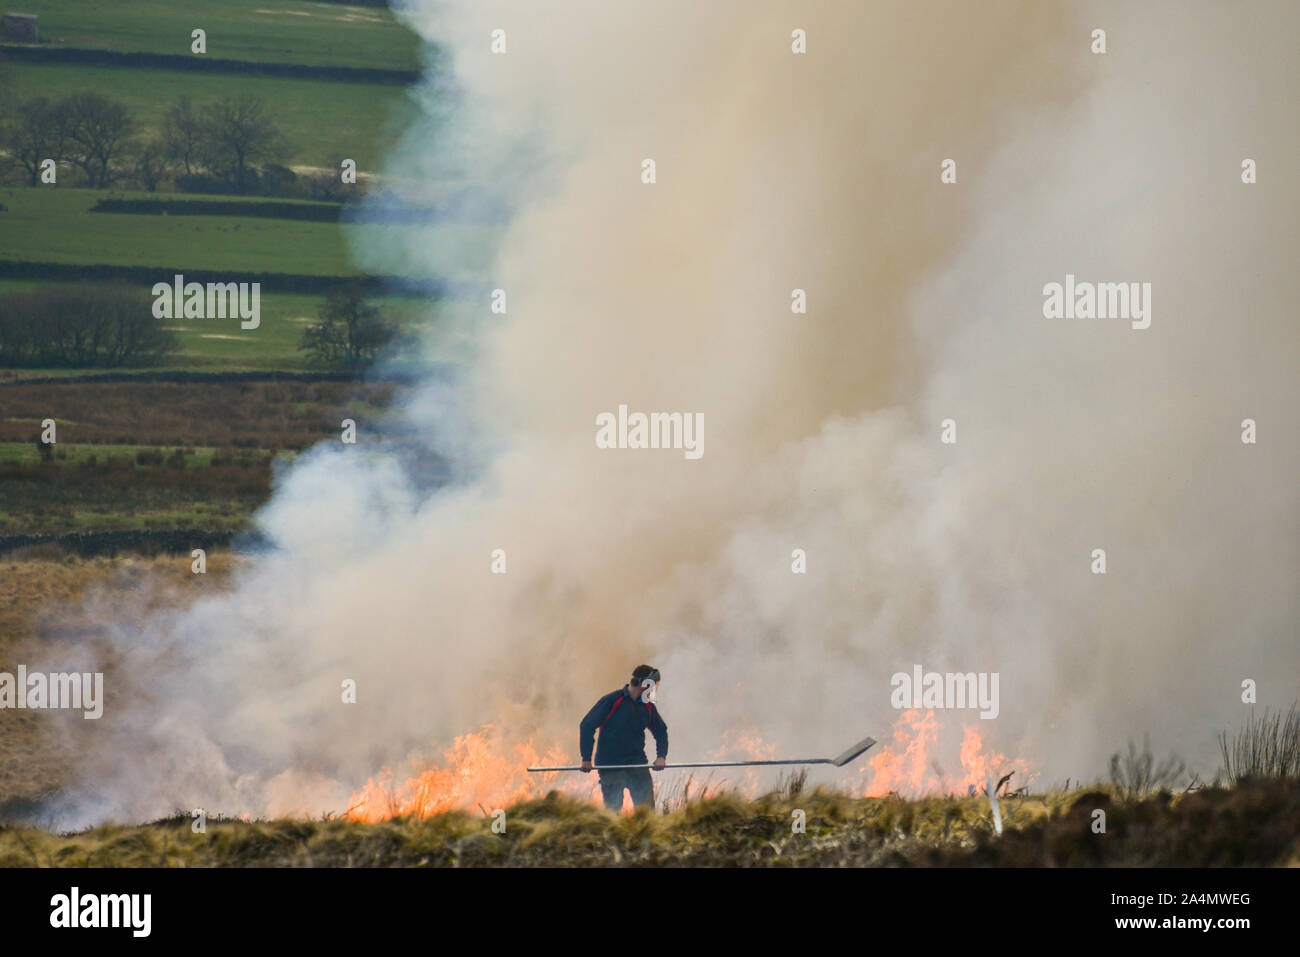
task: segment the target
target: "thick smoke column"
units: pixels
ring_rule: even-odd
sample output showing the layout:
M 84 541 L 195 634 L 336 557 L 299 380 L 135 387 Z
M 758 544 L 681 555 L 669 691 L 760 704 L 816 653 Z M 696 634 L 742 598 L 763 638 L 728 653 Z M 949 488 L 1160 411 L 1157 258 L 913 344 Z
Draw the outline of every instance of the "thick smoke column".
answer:
M 509 294 L 506 317 L 471 302 L 429 348 L 473 342 L 473 358 L 456 384 L 434 381 L 405 409 L 412 432 L 455 460 L 455 481 L 431 493 L 399 456 L 322 446 L 286 476 L 260 520 L 277 549 L 246 564 L 229 595 L 116 630 L 120 671 L 133 689 L 110 699 L 105 738 L 67 820 L 160 815 L 180 806 L 259 814 L 343 809 L 349 791 L 383 764 L 436 748 L 487 721 L 568 745 L 582 711 L 644 659 L 660 667 L 675 756 L 711 754 L 728 731 L 754 729 L 779 750 L 822 754 L 893 725 L 889 677 L 918 663 L 928 670 L 1001 673 L 999 718 L 949 713 L 942 761 L 952 761 L 962 722 L 975 721 L 997 750 L 1033 761 L 1048 780 L 1099 774 L 1105 756 L 1142 732 L 1212 773 L 1214 732 L 1241 719 L 1240 680 L 1257 679 L 1262 703 L 1285 704 L 1296 694 L 1295 303 L 1295 60 L 1289 45 L 1300 14 L 1288 4 L 1106 6 L 1069 16 L 1063 3 L 895 4 L 567 0 L 563 3 L 414 3 L 401 15 L 441 52 L 457 100 L 426 91 L 427 118 L 408 133 L 388 172 L 413 199 L 456 176 L 509 200 L 516 212 L 483 279 Z M 703 413 L 705 455 L 596 448 L 594 419 L 618 408 Z M 1153 322 L 1043 319 L 1042 286 L 1065 278 L 1153 283 Z M 471 259 L 451 232 L 399 228 L 357 250 L 364 268 L 466 275 Z M 358 681 L 358 704 L 339 704 L 341 679 Z M 1241 419 L 1258 420 L 1259 444 L 1240 443 Z M 1258 160 L 1260 183 L 1240 183 L 1244 157 Z M 1107 549 L 1109 573 L 1090 574 L 1092 549 Z M 807 290 L 808 315 L 790 314 L 794 288 Z M 1095 27 L 1107 29 L 1109 53 L 1089 52 Z M 940 184 L 940 162 L 957 160 L 958 183 Z M 792 29 L 807 30 L 808 54 L 791 54 Z M 957 444 L 940 444 L 940 421 L 957 421 Z M 489 573 L 495 548 L 507 552 L 508 574 Z M 657 183 L 640 183 L 642 159 L 657 161 Z M 807 574 L 790 573 L 794 548 L 807 552 Z M 507 54 L 490 53 L 492 30 L 505 30 Z

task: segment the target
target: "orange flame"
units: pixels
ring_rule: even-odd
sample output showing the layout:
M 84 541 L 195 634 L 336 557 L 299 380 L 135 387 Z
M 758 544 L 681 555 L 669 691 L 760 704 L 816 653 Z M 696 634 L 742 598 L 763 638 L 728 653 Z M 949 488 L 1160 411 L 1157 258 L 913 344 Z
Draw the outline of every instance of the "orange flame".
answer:
M 884 796 L 892 792 L 908 796 L 937 793 L 964 793 L 972 789 L 983 794 L 991 774 L 994 784 L 1009 772 L 1017 772 L 1023 784 L 1033 776 L 1024 761 L 1013 760 L 985 746 L 977 725 L 965 724 L 958 758 L 962 773 L 957 780 L 950 779 L 943 771 L 937 756 L 941 729 L 934 711 L 903 711 L 894 727 L 892 744 L 884 744 L 867 762 L 873 774 L 871 781 L 861 793 L 865 796 Z
M 893 728 L 893 746 L 882 744 L 878 753 L 871 757 L 868 763 L 874 775 L 864 795 L 874 797 L 883 796 L 891 792 L 903 794 L 916 794 L 940 789 L 940 784 L 936 776 L 927 765 L 927 756 L 938 735 L 938 724 L 933 711 L 904 711 Z
M 515 802 L 537 797 L 556 786 L 558 773 L 528 774 L 527 766 L 548 763 L 563 763 L 568 754 L 556 744 L 541 756 L 530 741 L 508 746 L 494 725 L 486 725 L 479 731 L 459 736 L 444 753 L 442 766 L 434 765 L 417 768 L 416 775 L 395 786 L 393 769 L 385 767 L 351 798 L 346 815 L 349 819 L 371 823 L 401 816 L 427 817 L 452 809 L 471 810 L 478 808 L 486 814 Z M 590 789 L 592 782 L 568 782 L 560 782 L 560 788 L 578 793 Z
M 401 816 L 427 817 L 448 810 L 480 811 L 485 815 L 516 802 L 536 798 L 553 789 L 596 803 L 600 802 L 596 775 L 526 772 L 529 765 L 574 763 L 568 749 L 555 742 L 542 753 L 531 741 L 509 743 L 495 725 L 487 725 L 478 731 L 460 735 L 443 753 L 441 763 L 416 766 L 414 775 L 399 783 L 392 768 L 385 767 L 352 795 L 345 818 L 369 824 Z M 1027 765 L 985 747 L 977 726 L 965 724 L 959 752 L 960 778 L 952 781 L 941 769 L 937 756 L 943 729 L 934 711 L 902 711 L 892 730 L 890 742 L 879 745 L 857 772 L 872 772 L 867 785 L 844 784 L 846 791 L 875 798 L 894 792 L 908 796 L 942 793 L 964 793 L 971 787 L 983 793 L 990 773 L 995 780 L 1015 769 L 1024 783 Z M 775 758 L 775 746 L 766 743 L 753 727 L 726 732 L 710 760 L 769 760 Z M 709 790 L 731 789 L 754 796 L 759 792 L 759 778 L 753 769 L 729 769 L 728 783 Z M 623 812 L 631 813 L 628 800 Z

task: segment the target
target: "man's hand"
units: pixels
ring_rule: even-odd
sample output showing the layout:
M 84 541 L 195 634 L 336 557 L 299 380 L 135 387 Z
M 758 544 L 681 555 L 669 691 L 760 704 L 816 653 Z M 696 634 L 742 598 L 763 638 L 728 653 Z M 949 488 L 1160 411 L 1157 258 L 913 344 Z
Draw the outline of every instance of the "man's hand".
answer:
M 666 761 L 665 757 L 658 757 L 652 766 L 652 770 L 660 771 L 664 770 Z
M 593 769 L 592 762 L 589 760 L 583 760 L 582 762 L 581 769 L 583 773 L 590 773 Z

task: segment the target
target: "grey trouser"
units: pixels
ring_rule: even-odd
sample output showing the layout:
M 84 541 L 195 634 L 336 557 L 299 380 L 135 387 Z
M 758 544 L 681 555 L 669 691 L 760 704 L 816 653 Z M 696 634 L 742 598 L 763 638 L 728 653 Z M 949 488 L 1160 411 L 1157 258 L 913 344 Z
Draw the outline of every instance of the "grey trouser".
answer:
M 648 768 L 634 768 L 630 769 L 604 770 L 599 771 L 602 794 L 606 808 L 616 813 L 621 810 L 623 803 L 623 793 L 625 788 L 630 791 L 634 807 L 654 806 L 651 773 Z

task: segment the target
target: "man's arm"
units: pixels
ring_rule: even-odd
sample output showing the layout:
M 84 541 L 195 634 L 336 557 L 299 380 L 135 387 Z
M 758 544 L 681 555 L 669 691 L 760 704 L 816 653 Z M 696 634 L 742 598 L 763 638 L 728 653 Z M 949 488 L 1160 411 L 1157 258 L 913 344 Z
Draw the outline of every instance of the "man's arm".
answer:
M 656 705 L 651 707 L 651 714 L 650 729 L 656 744 L 656 758 L 666 760 L 668 752 L 668 736 L 667 727 Z
M 602 716 L 607 710 L 604 706 L 608 695 L 599 699 L 582 720 L 580 724 L 579 746 L 581 758 L 584 763 L 591 761 L 595 734 L 602 720 Z

